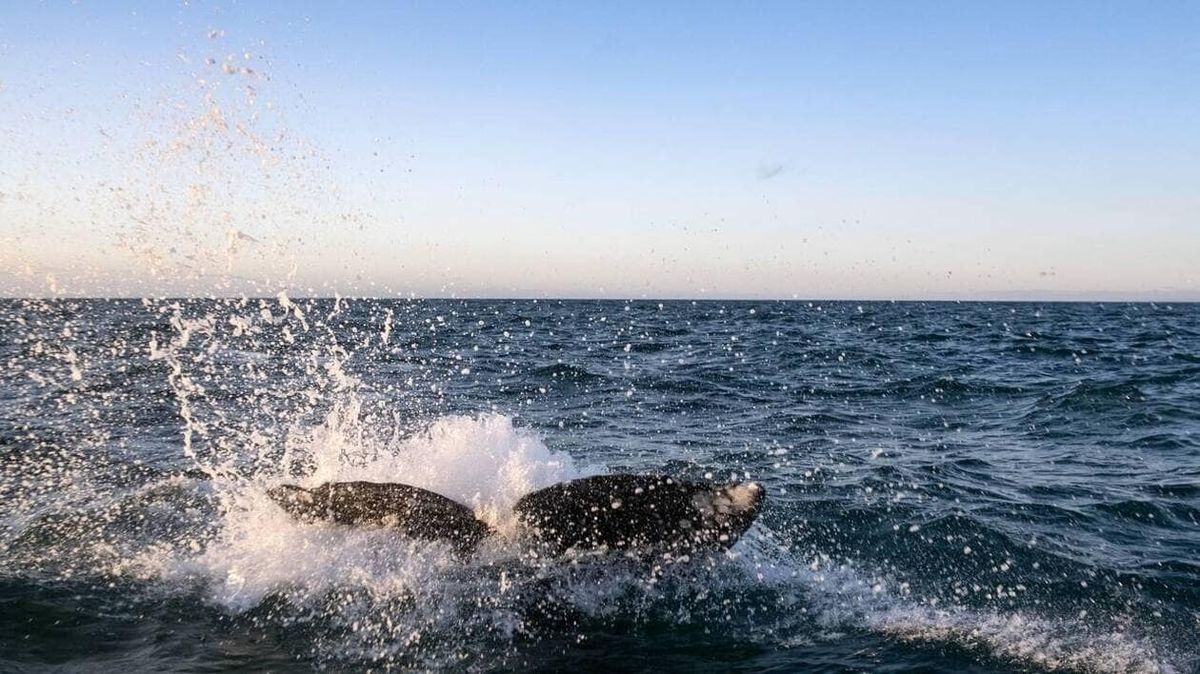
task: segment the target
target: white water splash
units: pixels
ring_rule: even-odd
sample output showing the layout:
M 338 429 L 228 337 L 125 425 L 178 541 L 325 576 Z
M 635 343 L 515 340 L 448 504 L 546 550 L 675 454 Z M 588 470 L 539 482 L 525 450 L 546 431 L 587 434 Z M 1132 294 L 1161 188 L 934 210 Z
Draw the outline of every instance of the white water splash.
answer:
M 272 476 L 250 482 L 238 481 L 216 485 L 225 491 L 225 510 L 217 535 L 200 554 L 180 561 L 167 574 L 200 576 L 212 582 L 214 601 L 233 610 L 249 609 L 270 593 L 301 587 L 316 595 L 347 583 L 385 591 L 414 587 L 427 580 L 427 574 L 447 565 L 462 566 L 444 545 L 409 541 L 391 531 L 350 529 L 331 525 L 305 524 L 294 520 L 266 496 L 266 489 L 278 481 Z M 302 446 L 291 449 L 289 459 L 311 467 L 311 472 L 301 482 L 308 487 L 331 481 L 361 480 L 402 483 L 425 488 L 472 506 L 480 517 L 505 533 L 516 529 L 510 510 L 520 496 L 542 487 L 588 474 L 566 455 L 551 451 L 533 433 L 513 427 L 512 419 L 495 413 L 476 416 L 451 416 L 438 419 L 423 432 L 396 442 L 393 446 L 367 450 L 361 443 L 370 441 L 347 420 L 335 415 L 324 425 L 304 435 Z
M 900 639 L 954 643 L 983 649 L 996 656 L 1054 671 L 1076 671 L 1130 674 L 1174 674 L 1178 670 L 1162 658 L 1153 645 L 1128 632 L 1092 626 L 1081 620 L 1047 619 L 1019 611 L 1004 612 L 994 611 L 986 612 L 957 607 L 950 609 L 936 609 L 918 606 L 897 606 L 870 616 L 867 624 L 873 629 Z
M 1085 672 L 1109 674 L 1176 674 L 1175 658 L 1146 638 L 1129 631 L 1079 618 L 1048 618 L 1022 609 L 992 610 L 960 606 L 934 607 L 909 594 L 907 584 L 894 582 L 846 561 L 839 561 L 820 555 L 805 563 L 790 552 L 777 548 L 767 535 L 754 542 L 756 552 L 750 553 L 759 577 L 779 592 L 798 587 L 803 594 L 803 610 L 815 619 L 815 623 L 839 638 L 843 629 L 865 629 L 904 641 L 940 642 L 985 652 L 992 656 L 1048 671 Z M 812 634 L 802 634 L 796 645 L 811 643 Z

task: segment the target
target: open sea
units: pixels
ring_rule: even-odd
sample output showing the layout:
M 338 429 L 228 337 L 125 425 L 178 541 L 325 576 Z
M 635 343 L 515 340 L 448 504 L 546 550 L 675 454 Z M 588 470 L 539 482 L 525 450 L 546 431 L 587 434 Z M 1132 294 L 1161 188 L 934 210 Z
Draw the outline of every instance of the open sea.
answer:
M 1200 672 L 1200 304 L 385 300 L 297 299 L 282 295 L 262 300 L 0 300 L 0 672 L 428 671 L 949 672 Z M 527 554 L 509 508 L 524 493 L 572 477 L 616 471 L 661 472 L 697 480 L 757 479 L 769 490 L 762 517 L 733 550 L 660 563 L 601 553 L 546 559 Z M 438 543 L 409 541 L 390 531 L 297 523 L 264 496 L 273 484 L 354 479 L 406 482 L 467 503 L 504 534 L 465 559 Z

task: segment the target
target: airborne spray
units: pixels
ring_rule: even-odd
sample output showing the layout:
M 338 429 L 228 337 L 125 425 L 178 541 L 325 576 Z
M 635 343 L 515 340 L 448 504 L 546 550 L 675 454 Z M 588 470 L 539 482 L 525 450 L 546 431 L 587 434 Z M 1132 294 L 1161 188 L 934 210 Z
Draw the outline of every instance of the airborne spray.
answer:
M 193 100 L 177 105 L 165 140 L 153 140 L 138 150 L 129 185 L 114 191 L 118 209 L 130 216 L 117 241 L 168 287 L 204 288 L 212 299 L 153 298 L 142 302 L 158 327 L 150 331 L 148 356 L 165 374 L 181 423 L 181 469 L 211 514 L 203 526 L 169 541 L 170 555 L 156 545 L 133 558 L 164 581 L 194 588 L 236 617 L 282 592 L 286 603 L 252 619 L 266 627 L 298 621 L 321 625 L 314 636 L 319 657 L 415 662 L 462 659 L 451 634 L 474 627 L 507 636 L 521 622 L 504 609 L 473 616 L 470 610 L 500 584 L 489 575 L 455 580 L 466 571 L 444 545 L 408 541 L 387 531 L 346 531 L 298 525 L 265 496 L 267 488 L 284 480 L 306 483 L 353 479 L 394 480 L 436 490 L 469 505 L 498 528 L 511 529 L 509 510 L 520 494 L 582 473 L 502 415 L 441 416 L 443 372 L 420 361 L 395 380 L 368 388 L 354 369 L 415 362 L 407 355 L 438 332 L 409 302 L 384 306 L 341 299 L 317 300 L 292 297 L 300 260 L 317 258 L 303 232 L 337 228 L 364 216 L 336 208 L 339 198 L 318 154 L 284 124 L 280 106 L 273 105 L 268 61 L 247 48 L 202 57 Z M 229 40 L 218 30 L 208 34 L 213 47 Z

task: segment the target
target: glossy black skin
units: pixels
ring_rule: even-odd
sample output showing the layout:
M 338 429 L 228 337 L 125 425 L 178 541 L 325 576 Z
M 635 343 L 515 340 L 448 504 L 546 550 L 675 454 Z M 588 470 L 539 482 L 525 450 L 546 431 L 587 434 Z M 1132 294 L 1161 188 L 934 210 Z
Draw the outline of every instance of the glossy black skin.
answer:
M 659 475 L 602 475 L 557 484 L 522 497 L 513 509 L 550 552 L 557 554 L 570 549 L 625 549 L 636 548 L 682 554 L 699 548 L 722 549 L 732 546 L 752 524 L 761 508 L 766 491 L 756 483 L 719 485 L 682 481 Z
M 448 541 L 460 551 L 469 552 L 493 532 L 489 526 L 476 518 L 472 510 L 440 494 L 403 484 L 356 481 L 326 483 L 310 490 L 292 485 L 283 485 L 268 490 L 268 495 L 285 510 L 299 519 L 307 521 L 330 521 L 338 524 L 395 528 L 405 535 L 415 539 Z
M 755 521 L 765 498 L 765 491 L 757 483 L 720 485 L 682 481 L 667 476 L 618 474 L 597 476 L 560 483 L 523 496 L 513 510 L 546 552 L 559 555 L 569 549 L 639 549 L 685 554 L 698 548 L 723 549 L 732 546 Z M 328 482 L 310 490 L 286 484 L 268 490 L 268 495 L 293 516 L 306 521 L 325 521 L 354 526 L 393 527 L 411 538 L 447 541 L 466 554 L 494 532 L 488 525 L 476 519 L 472 510 L 442 495 L 400 483 Z

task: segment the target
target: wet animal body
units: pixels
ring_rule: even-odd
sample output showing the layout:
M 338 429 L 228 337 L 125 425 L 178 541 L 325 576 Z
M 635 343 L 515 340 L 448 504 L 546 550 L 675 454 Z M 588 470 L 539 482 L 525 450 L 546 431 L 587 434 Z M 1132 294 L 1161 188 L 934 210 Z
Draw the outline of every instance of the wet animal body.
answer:
M 387 527 L 394 528 L 411 538 L 429 540 L 446 540 L 460 550 L 471 551 L 493 531 L 487 524 L 477 519 L 471 509 L 437 493 L 403 484 L 355 481 L 326 483 L 310 490 L 287 484 L 269 490 L 268 495 L 285 510 L 303 521 L 323 520 L 345 525 Z
M 665 476 L 617 474 L 596 476 L 560 483 L 523 496 L 513 510 L 540 548 L 556 555 L 571 549 L 645 549 L 682 553 L 698 548 L 723 549 L 732 546 L 753 523 L 764 502 L 765 489 L 753 482 L 720 485 L 685 481 Z M 293 516 L 306 521 L 329 521 L 344 525 L 391 527 L 412 538 L 448 541 L 461 551 L 469 552 L 494 532 L 487 524 L 477 519 L 471 509 L 435 492 L 399 483 L 333 482 L 310 489 L 285 484 L 267 491 L 270 497 Z
M 751 482 L 720 485 L 683 481 L 660 475 L 602 475 L 562 483 L 525 495 L 513 509 L 539 540 L 552 550 L 612 548 L 617 549 L 647 548 L 684 553 L 695 548 L 727 548 L 733 545 L 754 521 L 763 503 L 765 491 L 759 484 Z

